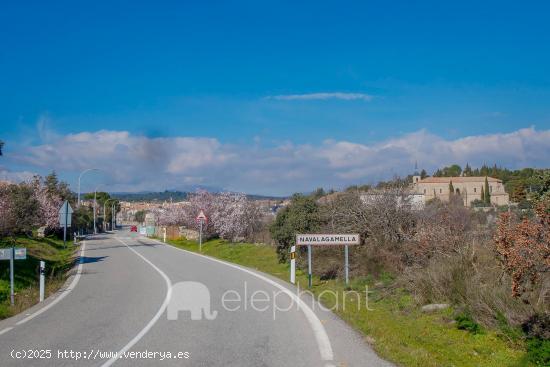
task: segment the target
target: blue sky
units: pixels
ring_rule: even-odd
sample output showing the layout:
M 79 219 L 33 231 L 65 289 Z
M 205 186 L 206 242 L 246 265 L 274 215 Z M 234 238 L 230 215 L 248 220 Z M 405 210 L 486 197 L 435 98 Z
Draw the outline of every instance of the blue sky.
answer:
M 188 165 L 147 171 L 158 179 L 150 180 L 144 175 L 132 180 L 109 173 L 109 187 L 119 190 L 179 188 L 196 184 L 262 193 L 286 194 L 319 186 L 338 187 L 406 173 L 414 159 L 430 170 L 442 164 L 490 161 L 505 165 L 544 165 L 550 158 L 549 141 L 542 139 L 535 148 L 528 148 L 550 129 L 550 28 L 547 19 L 550 9 L 548 2 L 455 2 L 423 1 L 416 2 L 268 2 L 126 2 L 106 3 L 45 2 L 4 4 L 0 17 L 0 138 L 8 142 L 0 168 L 8 180 L 54 169 L 71 184 L 84 164 L 79 156 L 49 160 L 35 152 L 52 147 L 57 155 L 63 155 L 60 145 L 83 133 L 112 132 L 128 132 L 130 141 L 108 141 L 116 146 L 128 144 L 175 143 L 165 139 L 194 138 L 193 142 L 215 141 L 208 154 L 234 157 L 216 163 L 216 174 L 209 173 L 213 161 L 206 159 L 201 171 Z M 496 146 L 481 158 L 458 147 L 451 154 L 408 148 L 405 153 L 390 155 L 387 164 L 371 170 L 365 169 L 373 149 L 378 152 L 392 142 L 413 140 L 420 135 L 454 147 L 464 145 L 467 137 L 523 139 L 521 149 L 504 155 Z M 343 142 L 368 149 L 344 156 L 352 163 L 334 166 L 335 148 Z M 268 179 L 257 187 L 257 177 L 279 169 L 298 172 L 282 180 Z M 138 168 L 139 160 L 120 160 Z M 289 156 L 280 157 L 281 149 L 293 150 Z M 99 165 L 99 161 L 86 157 L 86 164 Z M 303 161 L 297 163 L 292 154 L 300 153 Z M 238 156 L 248 161 L 244 166 L 235 161 Z M 527 135 L 518 132 L 532 128 Z

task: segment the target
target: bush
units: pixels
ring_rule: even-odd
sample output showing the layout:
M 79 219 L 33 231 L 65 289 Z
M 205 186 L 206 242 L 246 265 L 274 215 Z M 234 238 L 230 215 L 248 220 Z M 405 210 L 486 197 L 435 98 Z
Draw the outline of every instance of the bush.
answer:
M 290 205 L 282 209 L 277 215 L 276 219 L 270 226 L 270 232 L 277 245 L 277 252 L 280 262 L 285 262 L 287 258 L 290 247 L 295 243 L 297 233 L 314 233 L 319 230 L 320 225 L 319 206 L 314 198 L 305 196 L 296 193 L 292 198 Z
M 491 205 L 486 203 L 486 202 L 479 199 L 476 199 L 472 201 L 471 204 L 472 207 L 490 207 Z
M 455 321 L 457 322 L 457 328 L 461 330 L 465 330 L 473 334 L 478 334 L 482 332 L 482 329 L 480 325 L 476 322 L 473 319 L 469 312 L 463 312 L 455 317 Z
M 528 360 L 538 366 L 550 366 L 550 340 L 545 340 L 537 338 L 531 338 L 527 340 L 527 356 Z
M 537 313 L 528 318 L 522 325 L 522 329 L 528 338 L 536 338 L 550 340 L 550 313 L 542 313 L 544 314 Z
M 450 303 L 456 307 L 468 309 L 479 323 L 489 327 L 500 327 L 503 323 L 503 317 L 511 327 L 517 327 L 528 317 L 535 312 L 535 300 L 527 304 L 511 296 L 509 289 L 511 281 L 509 277 L 501 272 L 498 266 L 498 262 L 488 244 L 476 244 L 475 246 L 465 247 L 461 253 L 447 256 L 441 255 L 433 257 L 425 266 L 419 266 L 405 269 L 402 280 L 406 282 L 405 286 L 411 290 L 418 304 L 441 303 Z

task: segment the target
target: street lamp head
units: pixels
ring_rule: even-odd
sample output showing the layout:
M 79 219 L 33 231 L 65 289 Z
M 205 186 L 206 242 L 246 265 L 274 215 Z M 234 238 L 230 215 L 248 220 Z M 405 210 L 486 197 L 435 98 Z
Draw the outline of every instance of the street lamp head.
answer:
M 98 171 L 101 169 L 95 168 L 90 168 L 83 170 L 80 174 L 78 178 L 78 193 L 77 202 L 77 206 L 80 206 L 81 202 L 80 198 L 81 184 L 81 180 L 82 176 L 88 172 L 93 171 Z

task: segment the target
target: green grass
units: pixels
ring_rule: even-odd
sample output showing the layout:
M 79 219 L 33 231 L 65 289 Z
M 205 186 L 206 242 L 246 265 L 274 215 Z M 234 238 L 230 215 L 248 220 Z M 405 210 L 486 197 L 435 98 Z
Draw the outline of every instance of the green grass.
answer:
M 422 313 L 414 304 L 411 297 L 404 291 L 388 288 L 393 279 L 386 274 L 382 279 L 375 280 L 370 277 L 351 280 L 349 288 L 337 280 L 324 281 L 314 278 L 312 292 L 318 296 L 326 289 L 340 295 L 345 291 L 356 291 L 362 296 L 359 304 L 351 298 L 351 302 L 347 302 L 345 310 L 341 307 L 333 310 L 344 320 L 369 338 L 365 338 L 381 356 L 403 366 L 433 367 L 438 366 L 475 366 L 508 367 L 533 366 L 527 360 L 523 345 L 517 342 L 512 343 L 499 336 L 496 331 L 486 330 L 477 334 L 457 329 L 454 312 L 450 309 L 430 314 Z M 234 244 L 221 240 L 212 240 L 203 244 L 202 253 L 214 257 L 256 269 L 288 281 L 289 266 L 278 262 L 275 250 L 272 246 L 244 243 Z M 198 252 L 198 245 L 195 241 L 181 240 L 169 240 L 169 244 L 191 251 Z M 325 296 L 320 298 L 322 303 L 331 308 L 335 305 L 336 300 L 325 292 Z M 307 279 L 304 273 L 297 270 L 297 281 L 303 290 L 307 286 Z M 370 310 L 367 311 L 365 298 L 368 286 Z
M 15 306 L 11 306 L 9 300 L 10 287 L 9 278 L 9 261 L 5 260 L 0 261 L 0 319 L 6 318 L 18 313 L 38 302 L 38 295 L 39 263 L 42 259 L 46 264 L 46 296 L 54 292 L 63 284 L 67 270 L 71 268 L 74 258 L 74 247 L 71 243 L 66 247 L 62 246 L 64 241 L 52 238 L 39 238 L 17 237 L 14 246 L 27 248 L 27 259 L 14 261 L 14 274 Z M 0 238 L 0 248 L 12 247 L 12 240 L 7 238 Z

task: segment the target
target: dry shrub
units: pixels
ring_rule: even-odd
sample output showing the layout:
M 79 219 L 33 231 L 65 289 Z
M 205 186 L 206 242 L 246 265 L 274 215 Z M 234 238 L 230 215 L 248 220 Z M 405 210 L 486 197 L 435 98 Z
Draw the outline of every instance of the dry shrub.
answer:
M 406 242 L 414 236 L 415 216 L 406 202 L 408 191 L 400 187 L 390 189 L 378 190 L 372 190 L 366 193 L 355 190 L 340 193 L 325 202 L 321 208 L 321 214 L 324 225 L 322 230 L 326 233 L 359 233 L 363 243 L 359 246 L 350 246 L 350 274 L 354 276 L 377 275 L 385 271 L 399 272 L 403 269 L 400 257 Z M 323 262 L 328 270 L 333 269 L 336 264 L 340 264 L 338 274 L 343 275 L 343 250 L 341 247 L 333 250 L 323 250 Z
M 432 257 L 443 256 L 450 256 L 454 254 L 461 254 L 464 250 L 465 244 L 471 243 L 476 236 L 483 235 L 472 230 L 475 228 L 472 219 L 471 212 L 463 206 L 461 197 L 457 195 L 452 197 L 449 203 L 437 200 L 430 202 L 423 210 L 416 213 L 416 219 L 415 236 L 411 240 L 407 242 L 404 250 L 402 254 L 402 258 L 405 265 L 412 266 L 416 264 L 425 265 L 429 262 Z
M 404 274 L 403 279 L 419 304 L 447 302 L 466 309 L 471 313 L 478 322 L 493 327 L 498 325 L 499 314 L 504 316 L 511 325 L 519 325 L 531 315 L 545 306 L 536 302 L 528 304 L 513 297 L 509 292 L 511 281 L 510 277 L 503 272 L 492 250 L 492 245 L 488 242 L 481 244 L 465 246 L 463 251 L 449 255 L 439 254 L 429 259 L 425 266 L 415 266 L 407 268 Z M 540 288 L 538 294 L 533 293 L 533 299 L 537 299 L 544 290 Z
M 533 219 L 525 218 L 521 219 L 509 213 L 502 213 L 499 218 L 495 239 L 495 248 L 507 273 L 512 277 L 512 296 L 517 297 L 530 293 L 534 286 L 543 282 L 550 272 L 550 213 L 544 205 L 540 204 L 536 209 L 536 215 Z

